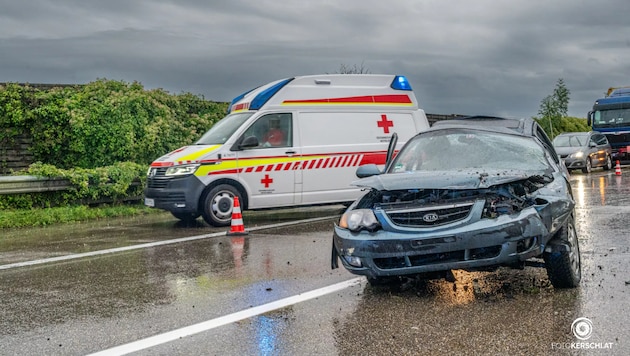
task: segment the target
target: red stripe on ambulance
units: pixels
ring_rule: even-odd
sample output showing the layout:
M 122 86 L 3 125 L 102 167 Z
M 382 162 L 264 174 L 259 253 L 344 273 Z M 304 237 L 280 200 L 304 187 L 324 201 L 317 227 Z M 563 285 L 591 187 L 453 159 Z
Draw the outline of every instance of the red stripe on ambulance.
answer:
M 339 104 L 368 103 L 389 104 L 412 104 L 412 100 L 408 95 L 402 94 L 393 94 L 391 95 L 378 95 L 358 96 L 334 98 L 328 98 L 304 100 L 284 100 L 282 104 L 319 104 L 332 103 Z

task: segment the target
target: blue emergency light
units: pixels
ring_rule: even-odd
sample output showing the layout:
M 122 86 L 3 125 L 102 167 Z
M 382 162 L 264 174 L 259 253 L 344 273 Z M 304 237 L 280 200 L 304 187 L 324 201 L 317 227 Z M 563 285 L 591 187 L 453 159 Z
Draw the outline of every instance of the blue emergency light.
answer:
M 411 91 L 412 89 L 410 84 L 406 77 L 398 75 L 394 79 L 391 85 L 391 88 L 399 90 L 402 90 Z

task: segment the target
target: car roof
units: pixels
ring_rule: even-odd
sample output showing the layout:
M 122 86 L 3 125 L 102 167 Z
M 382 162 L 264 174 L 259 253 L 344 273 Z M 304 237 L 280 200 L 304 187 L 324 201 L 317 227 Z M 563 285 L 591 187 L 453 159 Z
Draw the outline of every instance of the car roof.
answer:
M 479 130 L 499 132 L 518 135 L 535 138 L 552 153 L 553 161 L 560 162 L 551 140 L 541 127 L 534 119 L 528 118 L 508 118 L 493 116 L 486 116 L 480 115 L 478 116 L 471 116 L 460 118 L 443 120 L 435 122 L 428 131 L 445 129 L 450 128 L 471 128 Z
M 582 135 L 587 136 L 585 135 L 601 134 L 601 133 L 597 131 L 593 131 L 583 132 L 575 131 L 577 132 L 564 132 L 557 135 L 556 137 L 561 136 L 569 136 L 578 135 Z
M 504 132 L 508 130 L 514 133 L 530 136 L 534 135 L 536 124 L 533 119 L 523 119 L 507 118 L 492 116 L 469 116 L 460 118 L 443 120 L 436 122 L 431 126 L 436 128 L 457 127 L 468 127 L 472 126 L 483 129 L 494 131 L 499 131 Z

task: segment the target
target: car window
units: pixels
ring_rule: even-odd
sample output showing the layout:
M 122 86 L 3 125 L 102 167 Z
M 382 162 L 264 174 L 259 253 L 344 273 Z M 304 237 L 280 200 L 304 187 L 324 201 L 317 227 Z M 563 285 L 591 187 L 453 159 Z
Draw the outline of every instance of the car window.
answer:
M 599 145 L 607 145 L 608 143 L 607 139 L 606 139 L 605 135 L 597 134 L 595 136 L 594 134 L 594 139 L 598 146 Z
M 529 171 L 542 171 L 550 168 L 544 148 L 535 139 L 522 136 L 484 131 L 461 129 L 450 129 L 427 132 L 416 136 L 405 145 L 397 156 L 391 167 L 390 172 L 431 171 L 455 171 L 470 168 L 481 168 L 493 170 L 511 169 Z
M 244 132 L 243 137 L 255 136 L 260 144 L 258 148 L 277 147 L 288 147 L 292 146 L 292 113 L 275 113 L 265 115 L 259 118 Z

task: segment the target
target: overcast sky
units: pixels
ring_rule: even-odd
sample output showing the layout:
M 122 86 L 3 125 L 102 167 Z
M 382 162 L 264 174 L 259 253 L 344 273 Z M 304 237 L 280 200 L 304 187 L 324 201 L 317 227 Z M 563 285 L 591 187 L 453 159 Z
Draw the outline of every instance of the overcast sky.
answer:
M 612 86 L 630 86 L 630 0 L 614 0 L 312 0 L 0 0 L 0 82 L 84 84 L 100 78 L 142 83 L 146 89 L 162 88 L 174 94 L 189 92 L 213 101 L 227 101 L 247 90 L 277 79 L 301 75 L 339 72 L 342 65 L 362 67 L 370 73 L 402 74 L 408 77 L 422 107 L 431 114 L 482 114 L 522 117 L 536 116 L 542 99 L 552 93 L 560 77 L 570 91 L 569 116 L 584 117 L 596 99 Z

